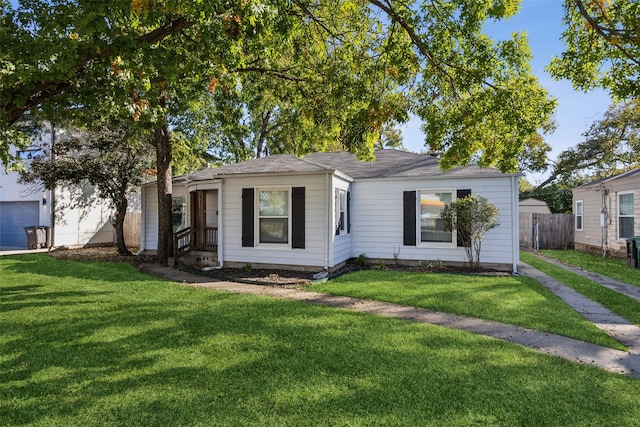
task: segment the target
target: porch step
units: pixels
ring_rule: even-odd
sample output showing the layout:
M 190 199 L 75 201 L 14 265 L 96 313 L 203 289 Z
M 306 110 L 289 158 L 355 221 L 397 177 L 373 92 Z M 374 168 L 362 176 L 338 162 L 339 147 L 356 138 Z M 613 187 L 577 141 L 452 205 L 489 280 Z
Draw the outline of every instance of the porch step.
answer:
M 199 251 L 193 251 L 179 258 L 177 262 L 187 265 L 200 265 L 206 267 L 215 267 L 219 265 L 218 260 L 218 256 L 217 252 Z

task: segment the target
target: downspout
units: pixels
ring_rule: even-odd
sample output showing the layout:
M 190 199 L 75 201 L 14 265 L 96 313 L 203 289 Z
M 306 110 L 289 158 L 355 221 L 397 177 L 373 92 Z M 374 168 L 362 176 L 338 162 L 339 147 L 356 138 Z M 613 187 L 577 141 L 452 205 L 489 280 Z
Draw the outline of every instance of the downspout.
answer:
M 217 209 L 217 215 L 218 213 L 217 223 L 218 231 L 217 236 L 218 264 L 218 268 L 223 268 L 224 250 L 224 240 L 223 235 L 224 231 L 224 213 L 222 201 L 223 182 L 218 186 L 217 193 L 218 202 Z
M 330 238 L 329 231 L 331 228 L 330 220 L 331 216 L 331 205 L 330 201 L 332 196 L 330 190 L 331 182 L 329 172 L 325 176 L 325 188 L 326 192 L 325 199 L 326 208 L 325 215 L 325 227 L 324 231 L 325 235 L 324 242 L 324 251 L 325 255 L 324 264 L 324 270 L 328 270 L 329 266 L 329 246 L 330 248 L 329 241 Z
M 511 182 L 512 198 L 511 196 L 512 204 L 512 221 L 513 225 L 512 230 L 512 258 L 513 262 L 512 271 L 513 274 L 518 274 L 519 252 L 519 215 L 518 208 L 519 210 L 518 197 L 518 176 L 512 176 Z
M 56 214 L 55 185 L 50 191 L 50 223 L 49 234 L 50 234 L 48 243 L 49 249 L 53 248 L 55 245 L 55 218 Z M 54 160 L 54 146 L 56 139 L 55 125 L 51 122 L 51 131 L 50 156 L 50 161 L 53 162 Z

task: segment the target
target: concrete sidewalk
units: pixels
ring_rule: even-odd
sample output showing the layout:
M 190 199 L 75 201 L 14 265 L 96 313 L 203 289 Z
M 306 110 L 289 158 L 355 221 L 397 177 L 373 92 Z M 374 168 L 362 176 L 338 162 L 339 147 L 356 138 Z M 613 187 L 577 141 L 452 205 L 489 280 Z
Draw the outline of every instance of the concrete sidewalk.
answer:
M 530 329 L 479 319 L 438 312 L 426 309 L 347 297 L 336 296 L 287 288 L 245 284 L 215 280 L 205 277 L 154 264 L 145 264 L 140 266 L 141 270 L 158 277 L 187 285 L 238 293 L 260 295 L 340 308 L 389 317 L 459 329 L 488 336 L 523 345 L 533 349 L 572 361 L 596 366 L 611 372 L 622 374 L 634 378 L 640 378 L 640 360 L 635 333 L 624 328 L 623 334 L 625 339 L 633 344 L 633 352 L 624 352 L 562 336 Z M 523 266 L 522 273 L 545 282 L 548 289 L 566 292 L 565 287 L 542 273 L 528 266 Z M 588 312 L 587 307 L 593 307 L 593 302 L 573 295 L 570 299 L 577 307 L 584 305 L 584 312 Z

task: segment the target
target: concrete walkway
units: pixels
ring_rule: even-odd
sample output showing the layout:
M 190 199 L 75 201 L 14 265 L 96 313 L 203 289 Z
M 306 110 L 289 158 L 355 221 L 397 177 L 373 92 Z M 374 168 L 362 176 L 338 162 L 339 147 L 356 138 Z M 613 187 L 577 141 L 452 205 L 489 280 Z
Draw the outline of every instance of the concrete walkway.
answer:
M 636 330 L 629 326 L 629 322 L 610 312 L 604 314 L 603 308 L 578 294 L 531 267 L 522 264 L 520 272 L 537 280 L 584 315 L 589 315 L 603 327 L 614 333 L 630 347 L 629 353 L 558 335 L 496 322 L 432 311 L 427 309 L 403 306 L 395 304 L 304 291 L 293 289 L 213 280 L 207 277 L 191 274 L 155 264 L 144 264 L 140 269 L 152 275 L 183 284 L 231 292 L 266 296 L 347 309 L 376 315 L 389 317 L 459 329 L 488 336 L 523 345 L 533 349 L 572 361 L 596 366 L 611 372 L 622 374 L 634 378 L 640 378 L 640 342 Z

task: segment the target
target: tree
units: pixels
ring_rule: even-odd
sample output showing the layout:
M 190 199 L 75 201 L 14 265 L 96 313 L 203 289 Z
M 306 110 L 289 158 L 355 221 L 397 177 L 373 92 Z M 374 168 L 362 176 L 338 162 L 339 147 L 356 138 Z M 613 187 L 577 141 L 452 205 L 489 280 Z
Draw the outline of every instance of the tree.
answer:
M 143 183 L 144 177 L 143 171 L 152 164 L 151 147 L 148 143 L 149 135 L 142 134 L 131 124 L 110 125 L 106 124 L 91 131 L 83 131 L 68 128 L 66 137 L 56 142 L 50 150 L 45 150 L 42 157 L 32 160 L 30 167 L 21 172 L 21 181 L 29 183 L 42 183 L 46 189 L 53 189 L 60 185 L 81 185 L 87 181 L 96 188 L 100 197 L 109 201 L 115 210 L 112 223 L 116 232 L 116 242 L 119 255 L 130 255 L 124 239 L 124 222 L 128 206 L 128 196 L 135 188 Z
M 640 100 L 633 100 L 623 103 L 613 105 L 609 108 L 602 119 L 594 122 L 584 134 L 584 141 L 560 153 L 549 177 L 537 187 L 542 188 L 556 181 L 565 181 L 593 179 L 608 176 L 624 171 L 640 167 Z
M 487 232 L 499 225 L 498 221 L 499 211 L 497 207 L 491 203 L 486 198 L 476 195 L 470 195 L 459 199 L 445 206 L 442 212 L 442 217 L 446 231 L 451 231 L 455 230 L 465 249 L 469 264 L 469 271 L 479 270 L 480 266 L 480 255 L 482 239 Z
M 564 23 L 568 26 L 562 36 L 567 49 L 558 57 L 554 58 L 548 68 L 552 76 L 559 79 L 569 79 L 577 90 L 587 91 L 598 87 L 608 91 L 616 99 L 631 99 L 640 97 L 640 19 L 640 4 L 634 0 L 564 0 Z
M 442 166 L 476 163 L 509 171 L 517 169 L 519 155 L 529 137 L 546 124 L 555 104 L 533 76 L 528 64 L 530 55 L 523 35 L 496 43 L 481 32 L 486 19 L 504 19 L 517 11 L 518 0 L 471 2 L 460 0 L 398 3 L 385 0 L 316 2 L 305 0 L 275 0 L 267 4 L 254 0 L 238 2 L 187 2 L 176 0 L 117 0 L 106 2 L 47 0 L 22 1 L 16 10 L 5 0 L 0 0 L 0 136 L 15 135 L 14 127 L 25 112 L 60 123 L 85 111 L 108 117 L 128 117 L 154 130 L 158 179 L 159 226 L 158 257 L 163 260 L 170 252 L 172 135 L 170 122 L 196 104 L 205 90 L 237 96 L 243 107 L 255 101 L 249 110 L 257 120 L 267 114 L 294 120 L 277 134 L 287 142 L 276 146 L 297 153 L 338 147 L 357 153 L 360 158 L 372 159 L 373 146 L 386 122 L 403 120 L 413 108 L 426 122 L 427 144 L 442 155 Z M 0 156 L 6 161 L 9 140 L 0 141 Z M 264 87 L 269 89 L 262 98 L 257 96 Z

